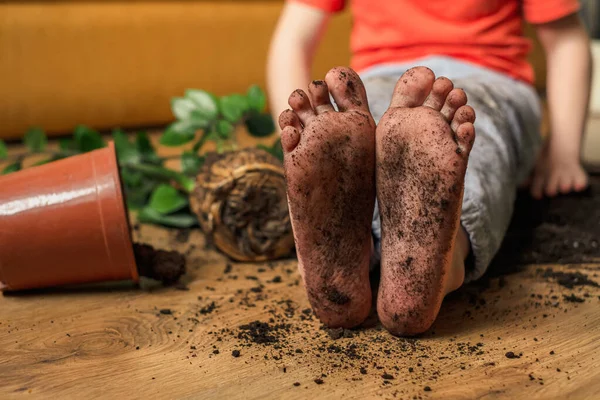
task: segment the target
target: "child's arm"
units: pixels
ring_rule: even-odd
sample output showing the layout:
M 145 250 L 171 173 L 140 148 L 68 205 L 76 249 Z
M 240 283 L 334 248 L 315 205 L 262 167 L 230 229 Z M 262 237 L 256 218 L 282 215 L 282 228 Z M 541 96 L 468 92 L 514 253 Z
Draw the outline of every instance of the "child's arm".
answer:
M 330 14 L 321 10 L 302 4 L 288 1 L 285 5 L 272 38 L 268 57 L 267 70 L 267 83 L 271 112 L 276 120 L 281 112 L 288 108 L 288 97 L 294 90 L 301 88 L 306 91 L 307 85 L 310 81 L 312 60 L 317 46 L 329 20 Z
M 553 22 L 537 25 L 536 29 L 537 35 L 545 51 L 547 60 L 547 88 L 550 122 L 550 136 L 536 166 L 531 187 L 531 192 L 534 198 L 541 198 L 544 194 L 549 196 L 583 190 L 588 185 L 588 178 L 581 165 L 581 144 L 588 111 L 591 80 L 591 61 L 589 37 L 578 15 L 574 14 Z

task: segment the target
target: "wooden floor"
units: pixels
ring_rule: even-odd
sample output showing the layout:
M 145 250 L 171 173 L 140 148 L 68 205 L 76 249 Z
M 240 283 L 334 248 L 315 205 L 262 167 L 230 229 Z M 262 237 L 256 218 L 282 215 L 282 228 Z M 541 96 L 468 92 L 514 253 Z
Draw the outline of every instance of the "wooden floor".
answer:
M 135 232 L 135 239 L 165 249 L 176 249 L 188 255 L 188 273 L 184 279 L 187 289 L 164 288 L 146 280 L 138 287 L 126 282 L 73 289 L 51 290 L 0 296 L 0 398 L 186 398 L 209 399 L 321 398 L 558 399 L 600 399 L 600 288 L 580 285 L 570 290 L 544 274 L 547 267 L 556 272 L 581 272 L 600 284 L 600 264 L 571 266 L 534 266 L 463 289 L 446 300 L 436 324 L 426 336 L 410 340 L 391 337 L 375 321 L 368 327 L 352 332 L 353 337 L 332 339 L 311 313 L 293 259 L 270 264 L 234 264 L 206 246 L 204 236 L 196 229 L 188 235 L 146 226 Z M 588 151 L 590 161 L 598 153 Z M 250 324 L 256 320 L 267 324 Z
M 412 340 L 393 338 L 376 324 L 334 341 L 311 314 L 293 260 L 267 264 L 233 264 L 228 268 L 226 258 L 207 248 L 201 233 L 193 230 L 189 237 L 153 227 L 144 227 L 135 233 L 136 239 L 166 249 L 177 249 L 188 254 L 189 272 L 185 279 L 187 288 L 162 288 L 146 281 L 139 289 L 128 283 L 0 296 L 0 398 L 195 398 L 202 399 L 327 398 L 552 399 L 598 399 L 600 395 L 600 288 L 587 286 L 566 288 L 534 266 L 506 276 L 489 280 L 487 285 L 465 287 L 446 301 L 433 330 L 423 337 Z M 549 266 L 555 271 L 579 271 L 600 283 L 600 265 Z M 268 324 L 269 332 L 253 332 L 243 325 L 257 320 Z M 562 296 L 574 294 L 579 302 L 569 302 Z

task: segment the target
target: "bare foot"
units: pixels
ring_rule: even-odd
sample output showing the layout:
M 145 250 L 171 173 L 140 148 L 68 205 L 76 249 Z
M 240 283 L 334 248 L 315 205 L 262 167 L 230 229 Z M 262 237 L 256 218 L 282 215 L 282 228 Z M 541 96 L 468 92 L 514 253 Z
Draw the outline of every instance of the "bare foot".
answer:
M 469 154 L 475 138 L 473 123 L 475 119 L 474 109 L 466 105 L 467 99 L 462 89 L 454 89 L 451 81 L 445 78 L 436 79 L 432 71 L 424 67 L 416 67 L 406 72 L 397 83 L 390 107 L 378 125 L 376 133 L 376 175 L 377 193 L 382 224 L 382 244 L 381 277 L 377 307 L 381 323 L 394 335 L 412 335 L 424 332 L 432 325 L 439 311 L 444 296 L 461 285 L 464 278 L 464 257 L 468 251 L 468 242 L 464 233 L 459 227 L 464 180 Z M 461 245 L 456 246 L 457 234 Z
M 375 124 L 370 114 L 363 84 L 355 72 L 347 68 L 334 68 L 328 72 L 324 81 L 313 81 L 309 86 L 310 98 L 301 90 L 294 91 L 288 100 L 292 109 L 282 113 L 279 122 L 281 127 L 289 206 L 301 274 L 313 309 L 322 322 L 331 327 L 352 327 L 361 323 L 368 315 L 371 305 L 371 291 L 369 283 L 369 262 L 371 250 L 371 222 L 375 197 L 374 178 L 375 156 Z M 336 113 L 329 99 L 329 90 L 340 110 Z

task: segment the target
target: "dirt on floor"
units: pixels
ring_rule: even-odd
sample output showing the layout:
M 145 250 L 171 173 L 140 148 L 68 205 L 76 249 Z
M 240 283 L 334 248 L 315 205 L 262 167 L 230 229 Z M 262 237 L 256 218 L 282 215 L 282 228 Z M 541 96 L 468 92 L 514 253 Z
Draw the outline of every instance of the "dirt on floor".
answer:
M 597 262 L 600 258 L 600 174 L 590 175 L 590 187 L 583 192 L 540 201 L 533 200 L 527 192 L 519 193 L 515 205 L 515 212 L 510 226 L 502 246 L 493 264 L 493 269 L 499 272 L 505 267 L 513 265 L 555 263 L 553 264 L 568 264 Z

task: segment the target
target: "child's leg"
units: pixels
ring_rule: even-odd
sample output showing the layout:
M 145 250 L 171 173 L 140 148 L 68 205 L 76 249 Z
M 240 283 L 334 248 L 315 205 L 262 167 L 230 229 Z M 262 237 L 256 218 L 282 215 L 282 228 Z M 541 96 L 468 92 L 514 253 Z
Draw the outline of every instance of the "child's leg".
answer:
M 541 137 L 539 132 L 540 116 L 540 104 L 534 89 L 527 85 L 510 79 L 500 80 L 489 79 L 483 76 L 475 76 L 469 79 L 455 80 L 456 84 L 463 88 L 477 114 L 476 128 L 477 136 L 470 158 L 466 176 L 461 222 L 468 233 L 474 257 L 474 264 L 466 267 L 466 282 L 480 278 L 501 245 L 512 215 L 517 188 L 527 177 L 535 163 L 535 158 L 541 145 Z

